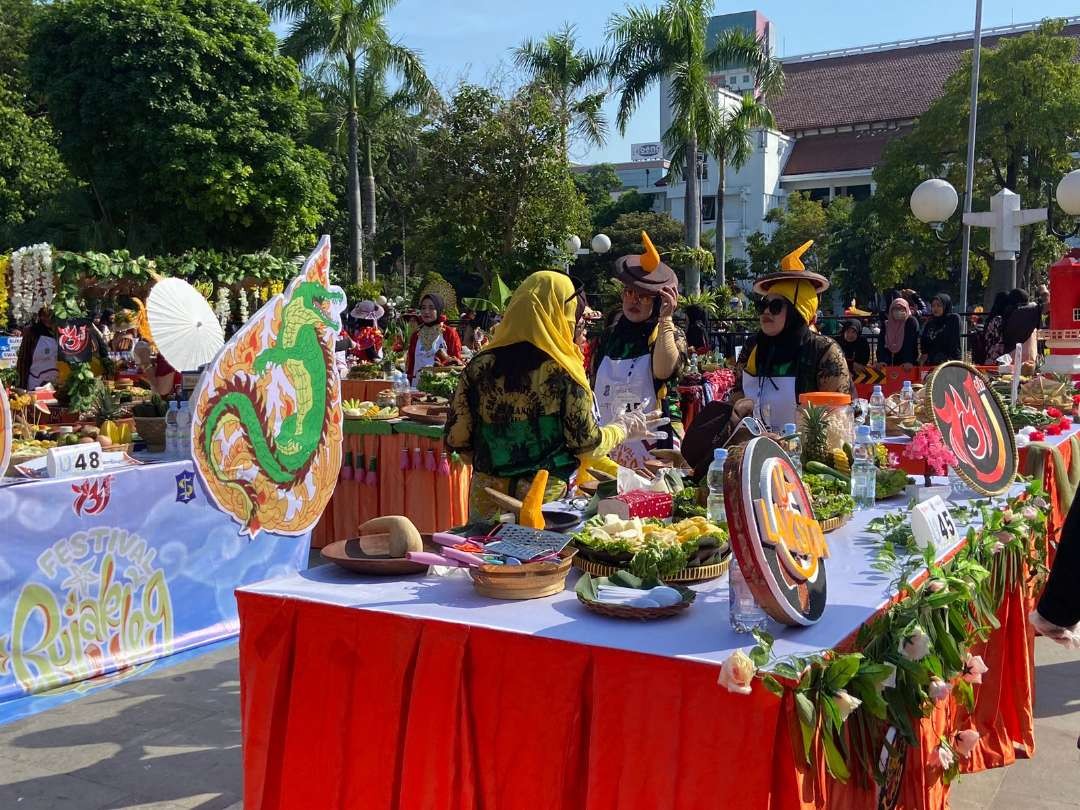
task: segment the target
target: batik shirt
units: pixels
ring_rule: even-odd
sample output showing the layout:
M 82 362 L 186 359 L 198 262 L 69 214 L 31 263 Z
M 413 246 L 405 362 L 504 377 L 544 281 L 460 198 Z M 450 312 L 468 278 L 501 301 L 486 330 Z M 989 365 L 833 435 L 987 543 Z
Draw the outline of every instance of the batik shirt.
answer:
M 471 455 L 474 471 L 509 478 L 532 474 L 541 468 L 566 481 L 578 466 L 578 455 L 591 451 L 601 443 L 601 432 L 594 413 L 592 393 L 573 380 L 565 370 L 552 360 L 544 360 L 529 376 L 529 385 L 525 391 L 507 391 L 504 377 L 495 375 L 495 354 L 484 352 L 477 355 L 466 367 L 450 406 L 445 430 L 446 444 L 451 450 Z

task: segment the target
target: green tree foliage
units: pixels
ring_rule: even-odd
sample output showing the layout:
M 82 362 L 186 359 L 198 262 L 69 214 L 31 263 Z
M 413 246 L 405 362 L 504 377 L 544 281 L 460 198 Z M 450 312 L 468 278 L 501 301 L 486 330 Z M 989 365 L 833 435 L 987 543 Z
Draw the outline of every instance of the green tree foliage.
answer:
M 246 0 L 72 0 L 46 7 L 35 26 L 28 69 L 34 91 L 44 99 L 59 137 L 59 149 L 73 173 L 88 185 L 110 241 L 141 251 L 181 251 L 194 247 L 299 250 L 310 246 L 331 199 L 326 179 L 327 161 L 316 149 L 296 145 L 306 126 L 306 109 L 300 97 L 295 63 L 277 54 L 267 14 Z
M 837 197 L 827 206 L 812 200 L 805 193 L 796 192 L 789 195 L 786 208 L 775 208 L 768 212 L 764 221 L 777 225 L 770 238 L 759 232 L 749 236 L 747 249 L 750 259 L 750 275 L 755 278 L 778 269 L 781 258 L 808 240 L 814 240 L 814 245 L 801 258 L 807 269 L 829 277 L 834 266 L 832 253 L 838 236 L 850 221 L 854 205 L 850 197 Z
M 24 67 L 28 50 L 33 19 L 41 8 L 31 0 L 5 0 L 0 18 L 0 58 L 0 86 L 19 92 L 25 92 Z
M 612 304 L 616 299 L 607 283 L 613 276 L 613 261 L 624 255 L 643 253 L 641 236 L 642 230 L 647 232 L 665 261 L 670 264 L 672 252 L 683 246 L 683 225 L 666 213 L 644 212 L 622 213 L 602 231 L 612 240 L 611 250 L 605 254 L 590 254 L 579 257 L 573 266 L 572 273 L 584 281 L 590 294 L 603 296 L 604 307 Z
M 607 57 L 603 52 L 586 50 L 578 46 L 576 27 L 566 22 L 560 30 L 537 41 L 527 39 L 515 52 L 515 63 L 526 71 L 534 82 L 551 95 L 560 124 L 560 144 L 563 154 L 568 157 L 572 139 L 578 139 L 592 146 L 602 147 L 606 139 L 608 125 L 602 109 L 607 93 L 604 80 L 608 67 Z
M 1005 186 L 1020 195 L 1026 208 L 1045 206 L 1045 189 L 1074 166 L 1069 155 L 1080 150 L 1080 66 L 1075 38 L 1061 36 L 1062 22 L 1046 22 L 1035 31 L 1018 37 L 1001 38 L 995 48 L 983 50 L 980 79 L 973 210 L 986 210 L 990 196 Z M 959 244 L 946 247 L 934 239 L 929 228 L 911 217 L 909 195 L 922 180 L 940 176 L 963 190 L 971 64 L 967 57 L 962 66 L 947 82 L 943 93 L 906 136 L 891 143 L 875 173 L 877 188 L 873 203 L 879 227 L 886 237 L 870 265 L 872 280 L 880 288 L 912 280 L 953 278 L 960 263 Z M 1018 264 L 1018 280 L 1030 284 L 1047 263 L 1060 256 L 1062 244 L 1046 234 L 1044 225 L 1023 228 Z M 989 254 L 987 229 L 972 229 L 972 291 L 977 292 L 985 281 Z M 955 219 L 946 232 L 956 233 Z
M 23 110 L 22 96 L 4 89 L 0 78 L 0 247 L 22 244 L 27 232 L 25 226 L 46 207 L 60 189 L 68 184 L 70 179 L 54 144 L 54 134 L 44 118 L 32 118 Z
M 575 186 L 583 196 L 594 233 L 604 231 L 623 214 L 649 211 L 652 206 L 652 196 L 640 194 L 635 188 L 620 194 L 616 200 L 611 196 L 622 188 L 622 182 L 611 164 L 599 164 L 591 167 L 587 172 L 573 174 Z M 591 234 L 582 234 L 583 241 L 587 242 Z
M 344 79 L 342 83 L 348 144 L 345 189 L 348 208 L 348 264 L 351 275 L 359 281 L 363 256 L 362 211 L 359 170 L 360 156 L 360 116 L 361 96 L 366 92 L 362 85 L 368 79 L 379 93 L 388 72 L 402 78 L 407 92 L 427 86 L 428 81 L 418 54 L 392 40 L 386 27 L 385 15 L 396 5 L 397 0 L 262 0 L 262 4 L 276 21 L 289 24 L 288 32 L 281 44 L 282 51 L 306 67 L 324 60 L 339 65 L 332 70 Z M 369 175 L 368 189 L 374 196 L 374 177 Z M 369 232 L 374 232 L 375 220 L 371 216 Z
M 417 216 L 406 243 L 411 263 L 422 262 L 426 270 L 434 269 L 453 281 L 469 274 L 487 283 L 496 271 L 511 286 L 534 270 L 561 265 L 562 259 L 552 255 L 552 246 L 561 246 L 568 235 L 588 231 L 586 211 L 559 146 L 559 120 L 547 95 L 530 88 L 507 100 L 489 90 L 471 85 L 460 86 L 423 140 L 424 151 L 418 185 Z
M 701 227 L 696 160 L 699 150 L 713 143 L 719 117 L 711 75 L 729 65 L 746 65 L 755 75 L 757 87 L 766 92 L 778 91 L 783 73 L 762 61 L 769 53 L 755 37 L 736 30 L 725 32 L 713 45 L 708 42 L 708 21 L 713 11 L 713 0 L 666 0 L 659 8 L 631 7 L 611 18 L 608 30 L 614 52 L 609 75 L 621 84 L 617 123 L 624 134 L 629 120 L 650 89 L 667 76 L 667 91 L 673 121 L 662 137 L 672 161 L 671 172 L 674 177 L 682 176 L 686 182 L 684 218 L 687 246 L 696 250 L 700 245 Z M 686 285 L 689 293 L 695 294 L 701 290 L 698 269 L 692 266 L 687 271 Z

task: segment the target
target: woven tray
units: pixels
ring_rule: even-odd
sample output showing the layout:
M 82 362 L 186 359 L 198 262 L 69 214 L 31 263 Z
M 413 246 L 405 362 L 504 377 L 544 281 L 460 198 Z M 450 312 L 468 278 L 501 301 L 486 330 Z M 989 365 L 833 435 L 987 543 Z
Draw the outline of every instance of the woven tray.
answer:
M 686 610 L 695 601 L 696 593 L 686 588 L 674 586 L 683 595 L 683 601 L 672 606 L 653 608 L 638 608 L 621 605 L 615 605 L 589 599 L 584 596 L 580 590 L 576 591 L 578 600 L 589 610 L 599 615 L 613 618 L 643 621 L 672 617 Z M 643 595 L 647 594 L 648 590 L 642 590 Z
M 840 528 L 850 521 L 852 515 L 847 515 L 835 516 L 824 521 L 820 521 L 820 525 L 823 533 L 830 533 Z
M 469 569 L 475 590 L 482 595 L 492 598 L 514 600 L 546 597 L 564 591 L 566 578 L 577 550 L 569 547 L 561 553 L 559 562 L 528 563 L 520 566 L 485 565 Z
M 687 567 L 676 574 L 663 580 L 667 584 L 702 582 L 718 578 L 727 572 L 730 562 L 730 548 L 721 561 L 713 564 Z M 590 560 L 584 559 L 579 556 L 574 558 L 573 563 L 574 567 L 593 576 L 604 577 L 611 575 L 622 569 L 618 566 L 600 563 Z

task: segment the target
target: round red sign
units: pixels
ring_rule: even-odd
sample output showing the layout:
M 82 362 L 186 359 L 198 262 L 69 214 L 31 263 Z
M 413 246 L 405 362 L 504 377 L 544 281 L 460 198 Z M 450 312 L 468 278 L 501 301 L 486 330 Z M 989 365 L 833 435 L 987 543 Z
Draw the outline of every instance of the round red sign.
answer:
M 819 620 L 826 605 L 826 580 L 825 559 L 828 555 L 824 534 L 814 517 L 809 495 L 784 450 L 770 438 L 758 437 L 733 450 L 726 461 L 724 494 L 732 548 L 744 576 L 759 603 L 772 618 L 787 625 L 809 625 Z

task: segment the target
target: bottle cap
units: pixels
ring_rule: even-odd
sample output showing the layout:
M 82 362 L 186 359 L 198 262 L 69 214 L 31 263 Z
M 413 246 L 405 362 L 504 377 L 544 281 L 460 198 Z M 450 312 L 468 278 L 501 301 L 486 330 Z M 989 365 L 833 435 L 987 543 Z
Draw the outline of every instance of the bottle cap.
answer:
M 873 394 L 881 394 L 882 392 L 882 386 L 880 385 L 874 385 L 873 388 Z
M 797 425 L 794 423 L 785 423 L 783 430 L 784 435 L 791 435 L 797 432 Z
M 715 448 L 713 454 L 713 462 L 725 462 L 729 451 L 725 448 Z
M 902 386 L 903 389 L 908 389 L 912 388 L 912 381 L 910 380 L 904 380 Z
M 864 440 L 869 441 L 871 437 L 870 434 L 870 426 L 866 425 L 858 425 L 856 428 L 856 441 Z

